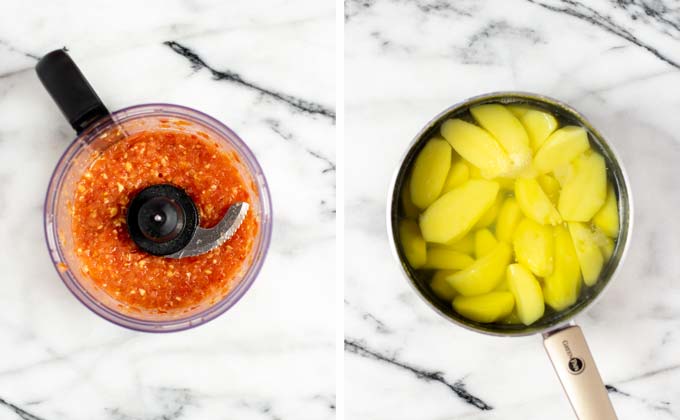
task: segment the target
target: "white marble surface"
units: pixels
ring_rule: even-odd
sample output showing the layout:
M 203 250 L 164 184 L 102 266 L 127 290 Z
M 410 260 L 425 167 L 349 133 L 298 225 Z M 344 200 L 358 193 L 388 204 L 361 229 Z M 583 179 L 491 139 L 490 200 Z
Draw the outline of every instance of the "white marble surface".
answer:
M 346 186 L 345 385 L 346 418 L 354 420 L 406 420 L 481 419 L 556 420 L 574 417 L 538 338 L 491 338 L 452 326 L 428 308 L 406 284 L 388 248 L 384 218 L 388 182 L 408 142 L 429 119 L 448 106 L 470 96 L 498 90 L 526 90 L 562 99 L 584 113 L 616 147 L 629 173 L 636 201 L 636 227 L 630 250 L 622 272 L 597 305 L 576 320 L 584 330 L 606 383 L 619 390 L 609 394 L 621 419 L 680 419 L 680 222 L 677 218 L 680 196 L 677 184 L 680 174 L 680 8 L 672 1 L 473 0 L 450 2 L 435 0 L 396 1 L 382 0 L 350 0 L 345 7 Z M 486 411 L 466 402 L 462 389 L 494 409 Z
M 335 102 L 334 3 L 308 0 L 233 2 L 196 0 L 91 2 L 71 1 L 3 1 L 0 5 L 0 238 L 0 403 L 0 420 L 110 419 L 115 420 L 227 419 L 252 420 L 297 419 L 332 419 L 335 415 L 334 273 L 335 237 Z M 261 275 L 245 297 L 225 315 L 196 329 L 167 335 L 140 334 L 112 325 L 91 313 L 68 292 L 51 266 L 42 234 L 42 203 L 52 168 L 74 134 L 38 81 L 33 69 L 40 55 L 65 45 L 111 110 L 143 102 L 170 102 L 194 107 L 224 121 L 249 144 L 263 167 L 272 188 L 275 219 L 272 245 Z M 165 43 L 172 40 L 190 49 L 205 62 L 196 66 Z M 230 71 L 239 75 L 245 84 L 226 77 Z

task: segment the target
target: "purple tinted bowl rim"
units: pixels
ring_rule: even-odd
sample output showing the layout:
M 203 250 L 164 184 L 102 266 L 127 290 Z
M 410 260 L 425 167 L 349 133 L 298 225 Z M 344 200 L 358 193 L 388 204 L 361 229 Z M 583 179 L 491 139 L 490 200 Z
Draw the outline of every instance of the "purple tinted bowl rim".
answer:
M 263 170 L 253 152 L 241 138 L 225 124 L 213 117 L 195 109 L 181 105 L 165 103 L 145 103 L 122 108 L 110 114 L 114 117 L 131 111 L 147 108 L 157 108 L 164 113 L 173 114 L 172 110 L 179 111 L 174 114 L 208 126 L 222 135 L 246 161 L 255 174 L 254 179 L 261 199 L 263 216 L 268 212 L 268 220 L 260 220 L 262 232 L 260 250 L 261 257 L 249 268 L 248 276 L 243 278 L 240 283 L 218 302 L 202 311 L 187 317 L 164 321 L 143 320 L 126 315 L 106 306 L 90 295 L 70 273 L 70 269 L 63 273 L 59 271 L 57 264 L 63 262 L 63 258 L 59 261 L 55 260 L 53 252 L 57 252 L 62 257 L 61 247 L 57 237 L 55 241 L 57 246 L 55 251 L 50 245 L 48 227 L 48 204 L 55 177 L 59 176 L 59 184 L 65 173 L 57 174 L 57 169 L 69 159 L 75 142 L 81 137 L 77 135 L 74 140 L 68 144 L 58 160 L 49 182 L 43 206 L 43 229 L 52 264 L 67 289 L 87 308 L 100 317 L 116 325 L 139 332 L 162 333 L 178 332 L 202 325 L 220 316 L 232 307 L 244 296 L 260 273 L 270 246 L 272 233 L 273 215 L 270 190 Z M 182 111 L 197 114 L 201 121 L 183 114 Z M 101 119 L 92 123 L 93 127 L 101 124 Z

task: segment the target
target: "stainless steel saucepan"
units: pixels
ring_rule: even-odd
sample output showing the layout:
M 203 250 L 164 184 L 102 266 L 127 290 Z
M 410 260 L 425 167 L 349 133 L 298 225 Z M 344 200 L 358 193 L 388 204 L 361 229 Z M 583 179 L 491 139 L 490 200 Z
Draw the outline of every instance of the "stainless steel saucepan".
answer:
M 591 307 L 613 280 L 622 264 L 630 241 L 633 223 L 633 201 L 627 175 L 611 145 L 603 137 L 580 113 L 564 103 L 541 95 L 518 92 L 499 92 L 477 96 L 446 109 L 427 124 L 416 136 L 406 151 L 393 178 L 389 192 L 387 211 L 387 227 L 392 249 L 408 281 L 418 294 L 438 313 L 452 323 L 476 332 L 496 336 L 524 336 L 532 334 L 541 334 L 545 348 L 577 417 L 582 420 L 611 420 L 617 418 L 607 392 L 581 330 L 573 321 L 574 317 Z M 450 304 L 436 297 L 428 285 L 429 279 L 409 266 L 399 240 L 399 220 L 404 217 L 400 204 L 400 195 L 415 158 L 427 141 L 439 132 L 441 124 L 449 118 L 469 117 L 469 107 L 486 103 L 515 104 L 524 104 L 548 111 L 557 118 L 561 125 L 569 124 L 582 126 L 587 130 L 590 143 L 605 159 L 609 180 L 617 193 L 620 228 L 613 254 L 602 270 L 598 280 L 592 287 L 583 287 L 578 302 L 559 313 L 548 309 L 542 318 L 530 326 L 511 324 L 482 324 L 464 318 L 455 312 Z

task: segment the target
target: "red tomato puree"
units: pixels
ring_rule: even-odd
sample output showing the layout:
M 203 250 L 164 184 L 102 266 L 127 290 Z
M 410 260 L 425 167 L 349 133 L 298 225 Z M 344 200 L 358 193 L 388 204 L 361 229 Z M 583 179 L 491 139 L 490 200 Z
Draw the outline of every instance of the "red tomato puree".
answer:
M 117 301 L 130 309 L 164 313 L 192 308 L 204 302 L 213 303 L 236 285 L 236 278 L 250 252 L 259 227 L 255 216 L 251 210 L 233 238 L 219 247 L 203 255 L 178 259 L 170 259 L 151 255 L 139 249 L 129 236 L 126 223 L 126 209 L 131 200 L 142 188 L 161 183 L 169 183 L 183 188 L 194 201 L 200 214 L 200 226 L 212 227 L 222 218 L 232 203 L 242 201 L 252 204 L 251 193 L 236 164 L 239 156 L 220 150 L 216 142 L 189 133 L 146 131 L 129 136 L 104 151 L 78 181 L 73 208 L 73 233 L 76 254 L 80 261 L 83 274 Z

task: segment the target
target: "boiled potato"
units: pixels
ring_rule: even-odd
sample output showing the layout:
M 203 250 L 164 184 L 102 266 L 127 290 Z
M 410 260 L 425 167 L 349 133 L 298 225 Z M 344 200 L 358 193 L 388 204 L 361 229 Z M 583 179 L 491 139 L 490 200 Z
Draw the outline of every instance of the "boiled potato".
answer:
M 470 232 L 462 238 L 458 239 L 451 243 L 447 243 L 446 245 L 442 245 L 449 249 L 471 255 L 475 252 L 475 240 L 474 233 Z
M 484 180 L 470 180 L 464 184 L 446 193 L 429 206 L 420 216 L 420 226 L 423 237 L 427 242 L 446 243 L 453 242 L 464 236 L 493 204 L 498 193 L 499 186 L 496 182 Z
M 539 175 L 535 168 L 534 168 L 532 164 L 530 164 L 526 166 L 516 174 L 516 178 L 535 178 Z
M 489 179 L 509 173 L 511 165 L 510 160 L 506 153 L 498 142 L 485 130 L 475 125 L 459 119 L 449 119 L 442 125 L 441 130 L 442 135 L 451 145 L 456 152 L 467 161 L 481 170 L 483 177 Z
M 567 126 L 557 130 L 550 135 L 536 153 L 533 164 L 538 173 L 542 174 L 551 171 L 559 166 L 569 162 L 590 148 L 586 131 L 582 127 L 572 126 Z
M 610 238 L 606 238 L 606 240 L 603 245 L 599 246 L 603 254 L 604 258 L 608 260 L 612 255 L 614 251 L 615 245 L 612 239 Z
M 499 322 L 503 324 L 516 325 L 522 324 L 522 322 L 517 313 L 516 308 L 509 315 L 505 317 L 498 321 Z
M 556 178 L 548 174 L 537 177 L 537 180 L 542 189 L 554 205 L 558 204 L 561 186 L 560 185 Z
M 578 157 L 573 164 L 573 173 L 568 179 L 561 191 L 558 206 L 558 211 L 564 220 L 569 221 L 585 222 L 590 220 L 604 204 L 606 197 L 606 188 L 607 184 L 605 163 L 603 157 L 597 153 L 587 153 Z
M 610 238 L 606 238 L 607 240 L 600 246 L 601 252 L 602 252 L 605 259 L 608 260 L 612 255 L 614 251 L 615 245 L 612 239 Z
M 574 304 L 577 300 L 579 295 L 581 283 L 580 268 L 578 259 L 569 231 L 562 225 L 554 227 L 555 252 L 554 261 L 554 269 L 551 275 L 547 276 L 544 280 L 544 284 L 543 291 L 545 303 L 557 311 L 561 311 Z
M 452 150 L 449 144 L 443 139 L 435 137 L 427 143 L 417 156 L 413 165 L 410 187 L 410 192 L 412 201 L 415 206 L 421 209 L 426 208 L 440 196 L 450 169 Z
M 513 238 L 513 245 L 517 261 L 525 266 L 538 276 L 543 277 L 550 275 L 553 271 L 554 263 L 554 240 L 552 227 L 538 224 L 527 217 L 520 222 L 515 231 Z
M 448 277 L 447 280 L 457 292 L 465 296 L 474 296 L 490 292 L 499 284 L 505 274 L 505 270 L 511 259 L 512 253 L 510 246 L 500 241 L 492 251 L 485 256 L 477 260 L 470 266 Z
M 471 265 L 475 261 L 469 255 L 442 247 L 432 247 L 427 250 L 426 262 L 421 268 L 430 269 L 457 270 L 465 268 Z
M 553 171 L 554 176 L 561 188 L 565 185 L 567 181 L 573 174 L 573 163 L 569 162 L 558 166 Z
M 602 253 L 589 227 L 582 223 L 574 222 L 568 223 L 570 233 L 578 259 L 583 279 L 586 285 L 591 286 L 596 283 L 603 266 L 604 260 Z
M 588 287 L 594 285 L 614 251 L 620 227 L 616 190 L 608 181 L 604 157 L 590 147 L 587 130 L 582 127 L 568 126 L 560 127 L 556 117 L 542 110 L 525 105 L 486 104 L 472 107 L 470 112 L 476 124 L 460 119 L 448 119 L 441 127 L 441 137 L 432 138 L 416 158 L 400 198 L 405 219 L 399 225 L 402 248 L 408 262 L 415 268 L 429 271 L 423 273 L 434 295 L 452 304 L 454 310 L 464 317 L 478 322 L 523 325 L 535 325 L 545 314 L 545 306 L 561 311 L 575 304 L 581 293 L 581 278 Z
M 614 241 L 603 232 L 597 227 L 595 227 L 592 232 L 593 237 L 601 251 L 605 260 L 609 260 L 614 251 L 615 245 Z
M 513 104 L 507 106 L 508 110 L 516 116 L 514 117 L 520 118 L 526 114 L 528 112 L 535 109 L 527 105 L 519 104 Z
M 511 197 L 506 199 L 500 208 L 496 223 L 496 235 L 498 239 L 507 243 L 512 242 L 512 236 L 516 228 L 523 216 L 520 208 L 514 197 Z
M 514 191 L 515 178 L 509 178 L 501 177 L 493 179 L 496 182 L 498 182 L 501 188 L 508 191 Z M 469 175 L 470 179 L 487 179 L 482 175 L 481 170 L 473 165 L 469 165 L 470 169 Z
M 555 225 L 562 222 L 560 215 L 548 197 L 534 178 L 520 178 L 516 180 L 515 190 L 515 194 L 517 202 L 523 213 L 528 217 L 540 224 L 546 224 Z
M 514 191 L 515 179 L 513 178 L 498 178 L 494 181 L 498 182 L 502 190 L 510 191 L 510 192 Z
M 453 307 L 455 311 L 464 317 L 477 322 L 484 323 L 489 323 L 497 321 L 510 315 L 514 306 L 514 300 L 513 295 L 509 292 L 492 292 L 483 295 L 470 297 L 464 296 L 457 296 L 453 301 Z
M 509 287 L 507 277 L 508 276 L 504 276 L 504 277 L 501 281 L 492 291 L 496 292 L 499 291 L 509 291 Z
M 478 229 L 482 229 L 487 227 L 491 225 L 496 219 L 501 206 L 503 202 L 503 194 L 498 194 L 496 199 L 494 203 L 481 217 L 474 227 Z
M 470 179 L 487 179 L 482 174 L 481 169 L 473 165 L 470 165 L 469 170 L 469 175 Z
M 500 144 L 507 154 L 510 160 L 512 168 L 512 173 L 518 173 L 531 162 L 531 150 L 529 146 L 529 138 L 525 129 L 521 122 L 504 106 L 499 104 L 485 104 L 476 106 L 469 108 L 473 117 L 481 127 L 487 130 Z
M 491 231 L 487 229 L 480 229 L 475 234 L 475 255 L 477 259 L 481 258 L 486 255 L 493 250 L 498 242 Z
M 448 174 L 443 188 L 442 193 L 445 193 L 465 183 L 470 177 L 470 172 L 469 167 L 463 160 L 458 160 L 453 162 L 450 169 Z
M 434 274 L 430 283 L 430 287 L 437 297 L 443 300 L 451 302 L 456 294 L 455 290 L 452 287 L 446 280 L 446 277 L 452 274 L 455 271 L 447 270 L 439 270 Z
M 528 110 L 527 112 L 520 116 L 520 120 L 529 136 L 531 147 L 534 153 L 538 151 L 545 141 L 558 127 L 558 123 L 554 116 L 546 112 L 538 110 Z
M 402 188 L 401 195 L 401 202 L 404 213 L 407 218 L 414 219 L 418 216 L 420 212 L 418 208 L 413 204 L 410 195 L 410 187 Z M 410 178 L 405 185 L 410 185 Z
M 513 294 L 515 302 L 515 308 L 519 318 L 524 325 L 530 325 L 542 317 L 544 313 L 545 307 L 541 285 L 531 272 L 527 268 L 520 264 L 510 264 L 507 269 L 507 277 L 509 290 Z
M 618 234 L 619 228 L 618 205 L 615 191 L 612 185 L 609 185 L 605 202 L 601 209 L 594 215 L 592 222 L 609 237 L 616 238 Z
M 410 220 L 401 220 L 399 225 L 400 241 L 407 260 L 411 266 L 415 269 L 419 268 L 425 265 L 427 257 L 426 244 L 422 237 L 417 222 Z

